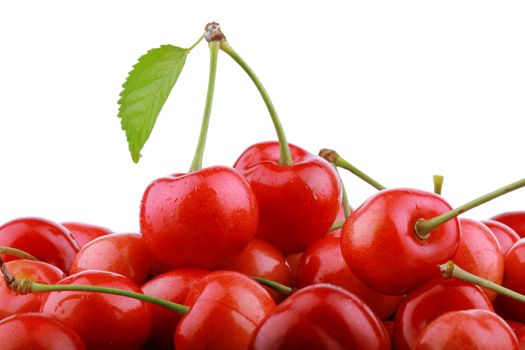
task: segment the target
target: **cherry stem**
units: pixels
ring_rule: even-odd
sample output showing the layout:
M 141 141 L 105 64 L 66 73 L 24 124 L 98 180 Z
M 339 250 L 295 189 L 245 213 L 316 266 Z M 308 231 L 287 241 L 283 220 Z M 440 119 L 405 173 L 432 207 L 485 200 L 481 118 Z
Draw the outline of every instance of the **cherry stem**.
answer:
M 425 239 L 429 237 L 431 231 L 451 219 L 465 212 L 489 201 L 515 190 L 525 186 L 525 178 L 524 178 L 503 187 L 473 200 L 437 217 L 430 219 L 418 219 L 414 227 L 415 232 L 421 239 Z
M 206 34 L 205 32 L 193 45 L 186 49 L 189 52 L 193 50 L 204 38 L 205 38 Z
M 199 139 L 193 160 L 190 168 L 190 172 L 202 169 L 202 162 L 206 141 L 208 131 L 213 99 L 216 77 L 218 53 L 220 45 L 220 41 L 214 40 L 209 42 L 210 56 L 210 65 L 208 85 L 206 101 Z M 207 38 L 213 31 L 217 30 L 215 27 L 211 26 L 206 35 Z
M 444 176 L 440 175 L 433 175 L 434 191 L 435 194 L 441 195 L 442 191 L 443 182 L 444 180 Z
M 345 186 L 342 180 L 338 170 L 334 163 L 333 165 L 335 170 L 338 175 L 341 184 L 342 190 L 342 202 L 345 218 L 346 218 L 350 215 L 351 211 L 349 202 Z
M 40 261 L 38 259 L 32 255 L 24 251 L 15 248 L 4 246 L 0 246 L 0 254 L 3 254 L 15 256 L 19 258 L 24 259 L 36 261 Z
M 274 281 L 265 278 L 259 277 L 251 277 L 256 281 L 260 283 L 260 284 L 268 287 L 274 290 L 283 295 L 287 296 L 292 294 L 295 290 L 292 288 Z
M 503 295 L 508 297 L 525 303 L 525 295 L 519 293 L 488 280 L 470 273 L 460 268 L 459 266 L 455 265 L 453 261 L 449 261 L 443 264 L 438 265 L 442 275 L 446 279 L 451 277 L 465 281 L 496 292 Z
M 280 155 L 279 164 L 284 165 L 291 165 L 293 162 L 291 154 L 284 130 L 274 106 L 266 90 L 260 80 L 248 65 L 229 44 L 226 40 L 222 40 L 220 48 L 226 53 L 245 71 L 257 88 L 269 112 L 280 144 Z
M 336 230 L 342 228 L 343 224 L 344 224 L 345 220 L 339 220 L 341 221 L 337 221 L 330 227 L 329 232 L 335 231 Z
M 380 191 L 386 189 L 385 187 L 363 172 L 341 157 L 336 151 L 328 149 L 320 149 L 319 155 L 328 161 L 334 164 L 338 167 L 345 169 L 349 171 L 373 187 Z

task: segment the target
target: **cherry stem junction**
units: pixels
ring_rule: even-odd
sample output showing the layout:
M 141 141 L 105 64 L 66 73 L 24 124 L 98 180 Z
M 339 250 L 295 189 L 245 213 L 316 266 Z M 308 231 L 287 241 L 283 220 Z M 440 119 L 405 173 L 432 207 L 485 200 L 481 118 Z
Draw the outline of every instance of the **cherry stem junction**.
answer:
M 444 180 L 444 176 L 440 175 L 433 175 L 434 191 L 435 194 L 441 195 L 442 191 L 443 182 Z
M 31 260 L 35 261 L 39 261 L 39 259 L 28 253 L 24 251 L 15 248 L 4 246 L 0 246 L 0 254 L 12 255 L 13 256 L 23 259 Z
M 345 220 L 342 220 L 334 222 L 334 224 L 330 227 L 329 232 L 335 231 L 336 230 L 342 228 L 343 224 L 344 224 Z
M 265 278 L 259 277 L 251 277 L 256 281 L 260 283 L 260 284 L 268 287 L 274 290 L 283 295 L 287 296 L 292 294 L 295 290 L 292 288 L 274 281 Z

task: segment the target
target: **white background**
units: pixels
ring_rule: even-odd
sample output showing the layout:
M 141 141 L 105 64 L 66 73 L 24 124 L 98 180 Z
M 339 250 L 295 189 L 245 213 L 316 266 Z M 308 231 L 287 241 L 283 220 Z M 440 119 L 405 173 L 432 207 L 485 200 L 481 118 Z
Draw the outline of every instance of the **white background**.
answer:
M 22 216 L 42 216 L 56 221 L 75 220 L 107 226 L 118 232 L 137 231 L 140 200 L 147 183 L 160 176 L 189 169 L 199 130 L 207 84 L 208 52 L 204 42 L 189 55 L 185 69 L 160 115 L 138 166 L 132 163 L 117 114 L 120 87 L 137 58 L 151 48 L 167 43 L 188 47 L 200 36 L 207 21 L 219 21 L 232 46 L 249 62 L 270 92 L 291 142 L 315 152 L 324 147 L 334 148 L 350 161 L 388 187 L 409 186 L 432 191 L 432 174 L 445 174 L 444 195 L 454 206 L 525 176 L 524 138 L 525 92 L 525 1 L 261 1 L 2 1 L 0 11 L 0 223 Z M 246 75 L 226 55 L 221 54 L 209 137 L 204 161 L 205 165 L 232 164 L 243 149 L 255 142 L 275 139 L 270 119 L 260 98 Z M 525 188 L 467 214 L 471 217 L 484 218 L 503 211 L 525 209 Z M 375 190 L 345 173 L 351 204 L 357 206 Z

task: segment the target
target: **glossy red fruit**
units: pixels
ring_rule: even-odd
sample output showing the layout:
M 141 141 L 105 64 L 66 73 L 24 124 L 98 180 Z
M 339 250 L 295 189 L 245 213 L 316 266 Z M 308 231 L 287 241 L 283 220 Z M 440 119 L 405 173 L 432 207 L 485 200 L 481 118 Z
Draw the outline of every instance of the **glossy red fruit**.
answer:
M 459 247 L 453 259 L 454 263 L 463 269 L 471 273 L 501 285 L 503 280 L 504 258 L 501 252 L 501 248 L 495 236 L 490 229 L 480 222 L 475 220 L 463 218 L 460 221 L 462 235 Z M 497 293 L 491 290 L 483 288 L 490 300 L 495 300 Z
M 515 330 L 514 331 L 517 337 L 519 345 L 519 349 L 521 350 L 525 349 L 525 326 L 523 326 Z
M 403 300 L 403 296 L 391 296 L 378 293 L 370 289 L 357 279 L 343 258 L 340 246 L 340 239 L 336 237 L 327 236 L 315 242 L 306 250 L 302 256 L 298 266 L 297 283 L 298 287 L 305 287 L 312 284 L 325 283 L 336 285 L 341 287 L 361 298 L 381 319 L 385 319 L 394 313 L 394 312 Z
M 500 245 L 502 254 L 505 255 L 512 245 L 520 239 L 519 235 L 510 227 L 500 222 L 492 220 L 482 220 L 481 222 L 489 228 L 493 233 L 498 241 Z
M 141 235 L 132 233 L 122 233 L 118 234 L 105 235 L 94 240 L 85 245 L 78 253 L 74 261 L 70 270 L 70 274 L 74 274 L 81 271 L 90 270 L 100 270 L 114 272 L 125 276 L 134 281 L 137 285 L 141 285 L 146 281 L 151 265 L 151 255 Z
M 484 310 L 466 310 L 462 311 L 455 311 L 444 314 L 433 321 L 423 332 L 413 350 L 433 349 L 448 350 L 453 350 L 457 349 L 468 350 L 488 349 L 495 350 L 520 350 L 516 336 L 504 320 L 492 312 Z
M 69 231 L 81 249 L 85 244 L 98 237 L 113 233 L 114 232 L 105 227 L 85 223 L 75 222 L 63 222 L 62 225 Z
M 512 228 L 521 238 L 525 237 L 525 211 L 511 211 L 509 212 L 505 212 L 492 217 L 491 219 L 502 223 Z
M 28 217 L 29 218 L 20 218 L 9 222 L 0 227 L 0 246 L 6 246 L 16 248 L 24 251 L 34 256 L 40 260 L 54 265 L 64 271 L 68 271 L 75 256 L 79 249 L 77 243 L 75 242 L 66 228 L 59 224 L 45 219 Z M 4 261 L 12 260 L 14 257 L 7 255 L 0 255 Z
M 525 238 L 520 238 L 510 249 L 505 256 L 505 260 L 504 269 L 505 271 L 503 285 L 508 288 L 519 293 L 525 293 Z M 507 315 L 509 315 L 514 320 L 525 323 L 525 304 L 510 298 L 500 295 L 497 299 L 499 305 Z
M 270 242 L 286 255 L 303 251 L 309 245 L 326 234 L 333 223 L 341 204 L 341 185 L 338 177 L 332 166 L 322 158 L 314 156 L 288 166 L 284 166 L 272 161 L 263 161 L 247 169 L 244 173 L 252 188 L 257 199 L 260 219 L 256 237 Z
M 36 349 L 41 350 L 84 350 L 85 346 L 79 336 L 73 330 L 62 323 L 58 319 L 42 313 L 20 313 L 4 319 L 0 321 L 0 328 L 1 350 L 8 350 Z
M 436 275 L 437 265 L 451 259 L 458 248 L 461 233 L 458 219 L 452 219 L 433 230 L 427 239 L 422 240 L 415 233 L 414 227 L 418 219 L 430 219 L 451 210 L 451 206 L 439 195 L 414 189 L 389 189 L 377 193 L 367 200 L 348 217 L 343 226 L 341 237 L 341 248 L 346 261 L 358 279 L 374 290 L 384 294 L 400 295 Z
M 207 270 L 195 269 L 177 269 L 157 276 L 146 283 L 141 287 L 144 294 L 150 295 L 177 303 L 184 304 L 188 294 L 191 289 L 197 281 L 209 273 Z M 175 312 L 166 308 L 151 304 L 148 304 L 152 315 L 153 321 L 152 331 L 146 345 L 154 349 L 171 349 L 175 346 L 173 339 L 176 327 L 182 316 Z
M 178 324 L 175 335 L 175 346 L 177 350 L 190 349 L 246 349 L 256 328 L 262 321 L 275 307 L 275 303 L 265 289 L 248 277 L 240 273 L 229 271 L 215 271 L 200 279 L 189 292 L 186 302 L 191 308 Z
M 319 284 L 299 290 L 277 306 L 258 328 L 253 338 L 250 349 L 260 350 L 273 349 L 390 349 L 390 342 L 388 334 L 382 323 L 361 299 L 341 288 L 326 284 Z
M 234 164 L 234 168 L 242 172 L 251 166 L 263 161 L 272 161 L 277 162 L 280 158 L 280 146 L 278 141 L 268 141 L 255 144 L 249 147 L 242 153 Z M 294 162 L 298 162 L 313 155 L 309 153 L 309 152 L 299 147 L 292 144 L 288 144 Z
M 334 222 L 337 222 L 341 220 L 345 220 L 346 219 L 343 206 L 341 206 L 336 217 Z M 328 236 L 340 237 L 341 233 L 341 228 L 331 231 L 328 232 L 327 235 Z
M 145 302 L 126 297 L 92 292 L 73 292 L 50 292 L 41 307 L 41 311 L 57 318 L 76 332 L 86 344 L 87 348 L 96 349 L 138 349 L 146 340 L 150 332 L 152 323 L 150 312 Z M 61 280 L 58 284 L 68 284 L 95 285 L 141 292 L 140 288 L 128 278 L 111 272 L 91 270 L 78 273 Z
M 248 276 L 260 277 L 268 279 L 282 284 L 291 287 L 295 286 L 295 279 L 292 271 L 285 258 L 279 250 L 271 244 L 262 240 L 254 239 L 238 254 L 232 257 L 224 264 L 219 268 L 226 270 L 236 271 L 244 274 Z M 280 301 L 284 299 L 283 295 L 269 288 L 265 287 L 275 301 Z
M 53 284 L 65 277 L 64 272 L 53 265 L 42 262 L 26 260 L 21 259 L 12 261 L 5 263 L 5 266 L 12 276 L 20 278 L 26 278 L 38 283 Z M 39 293 L 19 295 L 11 291 L 5 284 L 4 279 L 0 279 L 0 319 L 1 319 L 16 313 L 31 312 L 39 311 L 42 303 L 48 293 Z
M 165 264 L 172 267 L 196 267 L 210 269 L 217 266 L 246 246 L 254 237 L 257 229 L 258 219 L 257 203 L 249 185 L 242 175 L 232 168 L 216 166 L 175 177 L 170 176 L 156 180 L 146 189 L 142 201 L 140 219 L 141 231 L 146 243 L 155 257 Z
M 452 311 L 471 309 L 480 309 L 493 311 L 492 304 L 480 287 L 459 280 L 436 278 L 425 283 L 409 293 L 397 311 L 395 319 L 393 342 L 397 350 L 412 349 L 422 333 L 431 321 L 443 314 Z

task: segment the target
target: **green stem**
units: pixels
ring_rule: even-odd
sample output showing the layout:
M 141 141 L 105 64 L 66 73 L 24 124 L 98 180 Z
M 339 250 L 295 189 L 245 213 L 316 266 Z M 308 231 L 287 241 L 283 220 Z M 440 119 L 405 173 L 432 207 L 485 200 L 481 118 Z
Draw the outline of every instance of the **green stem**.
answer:
M 330 232 L 334 231 L 338 229 L 342 228 L 343 224 L 344 224 L 345 220 L 341 220 L 336 222 L 330 227 L 329 232 Z
M 443 182 L 444 180 L 444 176 L 440 175 L 434 175 L 433 177 L 434 189 L 434 193 L 440 195 L 441 195 L 442 191 Z
M 453 263 L 453 261 L 449 261 L 438 266 L 444 278 L 448 278 L 453 277 L 467 282 L 472 283 L 484 288 L 489 289 L 503 295 L 508 297 L 525 303 L 525 295 L 516 292 L 493 282 L 470 273 L 462 269 Z
M 291 165 L 293 162 L 288 143 L 281 123 L 274 106 L 266 90 L 261 82 L 253 71 L 248 65 L 237 53 L 226 40 L 222 40 L 220 48 L 226 53 L 244 70 L 254 83 L 263 99 L 270 114 L 280 145 L 280 155 L 279 164 L 284 165 Z
M 205 38 L 206 34 L 205 32 L 192 46 L 186 49 L 189 53 L 190 52 Z
M 190 168 L 190 172 L 202 169 L 202 162 L 206 141 L 208 131 L 214 92 L 216 75 L 218 52 L 220 45 L 220 41 L 212 41 L 209 43 L 210 53 L 210 65 L 208 87 L 206 101 L 199 139 L 193 160 Z
M 274 290 L 283 295 L 287 296 L 292 294 L 295 290 L 292 288 L 279 283 L 271 280 L 260 277 L 251 277 L 262 285 L 266 286 Z
M 332 164 L 339 178 L 341 184 L 342 192 L 342 202 L 345 218 L 346 218 L 350 215 L 351 211 L 350 206 L 348 199 L 347 192 L 338 170 L 334 163 Z
M 525 178 L 524 178 L 503 187 L 473 200 L 437 217 L 430 219 L 419 219 L 416 223 L 414 229 L 416 233 L 420 238 L 425 239 L 429 236 L 431 231 L 447 221 L 465 212 L 489 201 L 515 190 L 525 186 Z
M 36 261 L 39 261 L 39 259 L 24 251 L 15 248 L 4 246 L 0 246 L 0 254 L 3 254 L 15 256 L 19 258 L 24 259 Z

